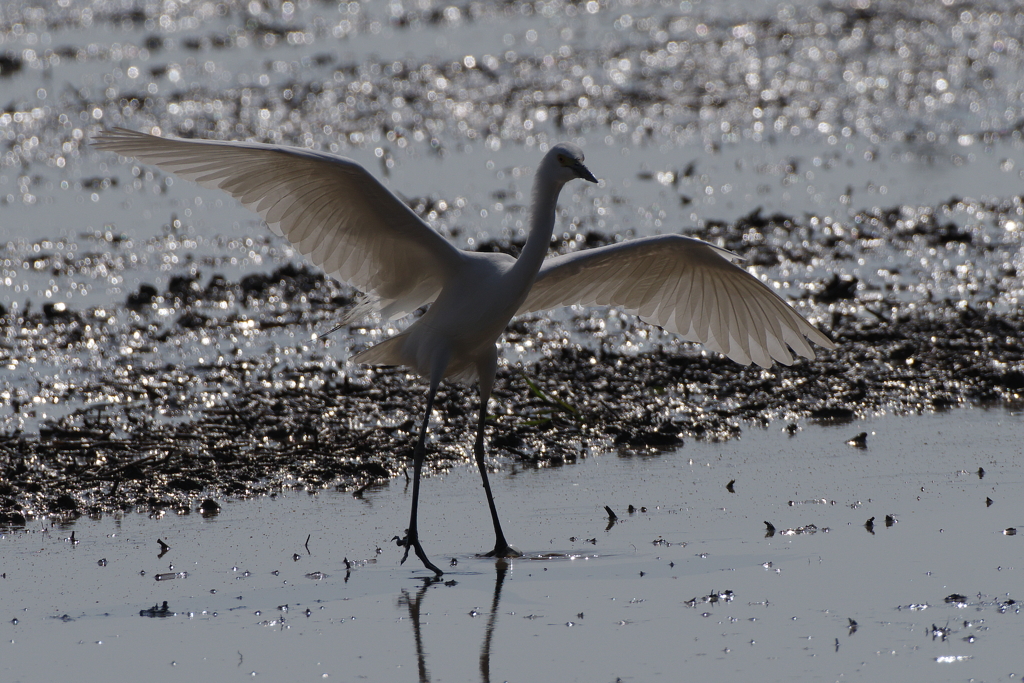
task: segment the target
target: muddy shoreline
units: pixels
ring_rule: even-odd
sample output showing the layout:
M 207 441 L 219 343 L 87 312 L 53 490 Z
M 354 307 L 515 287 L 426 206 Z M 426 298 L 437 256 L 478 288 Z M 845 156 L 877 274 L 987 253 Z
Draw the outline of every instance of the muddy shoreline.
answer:
M 161 350 L 197 344 L 197 335 L 221 340 L 221 350 L 241 328 L 308 338 L 311 326 L 323 329 L 351 299 L 336 284 L 304 265 L 288 263 L 265 275 L 250 275 L 234 282 L 216 276 L 171 277 L 164 292 L 143 284 L 116 315 L 97 309 L 75 311 L 62 306 L 26 307 L 24 316 L 6 311 L 0 322 L 7 366 L 29 356 L 68 360 L 90 347 L 98 370 L 80 369 L 74 380 L 38 377 L 38 389 L 5 400 L 15 415 L 50 404 L 78 405 L 63 416 L 41 420 L 37 433 L 13 428 L 0 433 L 0 522 L 17 526 L 46 515 L 69 518 L 134 509 L 188 513 L 208 499 L 262 495 L 286 488 L 359 490 L 404 475 L 424 401 L 423 384 L 399 368 L 362 368 L 343 363 L 315 341 L 258 355 L 236 347 L 189 366 L 160 362 Z M 506 345 L 543 339 L 541 356 L 530 362 L 505 364 L 499 371 L 488 434 L 492 456 L 505 466 L 559 466 L 602 451 L 651 453 L 681 446 L 686 439 L 721 440 L 738 436 L 745 427 L 774 420 L 796 433 L 798 420 L 847 421 L 872 412 L 916 413 L 972 405 L 1017 404 L 1024 389 L 1024 319 L 1018 310 L 1000 313 L 946 300 L 880 307 L 877 301 L 859 300 L 857 283 L 836 277 L 806 284 L 812 310 L 829 311 L 818 323 L 837 343 L 837 349 L 791 367 L 743 367 L 665 334 L 635 353 L 621 340 L 649 335 L 650 328 L 627 315 L 617 319 L 623 330 L 603 330 L 604 312 L 581 312 L 561 322 L 582 336 L 551 333 L 551 321 L 539 315 L 514 321 L 503 339 Z M 469 462 L 470 429 L 477 407 L 476 389 L 447 384 L 440 391 L 428 453 L 428 467 L 437 470 Z M 172 306 L 173 321 L 159 323 L 153 311 Z M 133 340 L 135 363 L 123 357 L 125 338 Z M 750 227 L 735 225 L 732 235 Z
M 495 461 L 510 467 L 558 465 L 601 451 L 654 452 L 696 439 L 729 439 L 751 424 L 849 420 L 876 411 L 906 413 L 1019 402 L 1024 383 L 1021 243 L 1024 205 L 1021 195 L 1020 14 L 1014 3 L 903 6 L 782 5 L 737 13 L 728 6 L 668 7 L 661 3 L 512 3 L 412 10 L 372 4 L 226 3 L 216 15 L 190 4 L 128 9 L 103 3 L 44 10 L 15 1 L 1 24 L 0 77 L 10 94 L 0 121 L 5 153 L 0 200 L 10 238 L 0 249 L 0 368 L 0 524 L 22 524 L 40 516 L 100 515 L 118 509 L 194 511 L 207 498 L 260 495 L 285 488 L 358 490 L 403 475 L 423 405 L 423 385 L 400 370 L 355 368 L 343 361 L 351 351 L 382 337 L 377 321 L 336 333 L 347 341 L 311 342 L 311 334 L 329 329 L 354 295 L 303 264 L 235 206 L 147 168 L 90 150 L 96 130 L 119 125 L 185 137 L 262 140 L 351 155 L 411 197 L 408 205 L 460 247 L 514 251 L 525 230 L 526 184 L 542 148 L 559 139 L 579 139 L 605 185 L 563 197 L 555 251 L 585 248 L 629 237 L 680 231 L 735 251 L 835 339 L 838 349 L 789 368 L 745 369 L 623 316 L 587 310 L 515 320 L 505 336 L 489 436 Z M 467 461 L 475 389 L 446 385 L 440 397 L 427 459 L 436 470 Z

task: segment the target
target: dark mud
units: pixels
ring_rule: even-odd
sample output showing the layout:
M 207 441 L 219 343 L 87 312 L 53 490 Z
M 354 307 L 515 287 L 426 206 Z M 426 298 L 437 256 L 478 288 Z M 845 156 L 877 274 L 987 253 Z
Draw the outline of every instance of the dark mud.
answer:
M 402 475 L 409 462 L 424 399 L 423 384 L 399 368 L 366 369 L 343 364 L 319 341 L 254 353 L 232 345 L 243 331 L 309 339 L 311 329 L 325 330 L 350 299 L 336 284 L 302 265 L 287 264 L 268 274 L 249 275 L 236 282 L 196 272 L 171 278 L 164 292 L 145 284 L 129 295 L 119 314 L 50 305 L 2 317 L 0 353 L 7 368 L 48 357 L 63 363 L 88 351 L 90 360 L 72 375 L 36 376 L 36 386 L 5 391 L 4 402 L 20 416 L 60 403 L 73 407 L 65 415 L 40 420 L 38 433 L 10 428 L 0 435 L 0 520 L 18 525 L 40 515 L 74 516 L 137 508 L 189 512 L 210 496 L 252 496 L 286 488 L 358 490 Z M 563 322 L 569 334 L 550 334 L 551 321 L 541 316 L 514 321 L 504 338 L 508 344 L 544 339 L 540 358 L 500 369 L 488 432 L 492 455 L 513 466 L 558 466 L 599 451 L 650 452 L 681 446 L 687 436 L 711 441 L 735 437 L 747 422 L 766 423 L 770 419 L 843 421 L 874 411 L 919 412 L 970 404 L 1016 403 L 1024 390 L 1024 320 L 1018 310 L 1000 313 L 947 300 L 883 305 L 859 283 L 833 277 L 807 285 L 809 305 L 825 313 L 819 322 L 839 345 L 814 361 L 767 370 L 739 365 L 667 336 L 636 354 L 623 339 L 648 334 L 644 325 L 621 318 L 626 329 L 614 331 L 603 313 L 578 314 Z M 446 384 L 439 396 L 428 456 L 429 468 L 444 468 L 469 461 L 470 430 L 477 404 L 475 389 Z M 198 345 L 201 338 L 218 340 L 210 357 L 185 365 L 161 361 L 162 350 Z M 733 225 L 708 228 L 734 237 L 750 234 L 755 216 Z M 781 223 L 796 226 L 795 218 L 774 217 L 758 229 Z M 602 237 L 590 234 L 585 241 L 600 244 Z

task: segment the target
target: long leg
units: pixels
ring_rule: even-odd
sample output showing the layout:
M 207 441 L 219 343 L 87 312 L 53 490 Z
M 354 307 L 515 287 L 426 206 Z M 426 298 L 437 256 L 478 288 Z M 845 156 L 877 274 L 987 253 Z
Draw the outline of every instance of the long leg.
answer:
M 495 347 L 492 357 L 488 359 L 486 364 L 482 362 L 478 366 L 479 383 L 481 403 L 474 452 L 490 512 L 495 534 L 495 548 L 484 555 L 490 557 L 517 557 L 521 554 L 508 544 L 501 527 L 489 482 L 485 461 L 485 453 L 484 440 L 487 405 L 493 386 L 497 365 L 497 351 Z
M 399 547 L 406 547 L 401 563 L 405 563 L 411 547 L 424 565 L 438 576 L 444 575 L 442 571 L 433 564 L 427 557 L 418 538 L 418 503 L 421 472 L 425 454 L 425 443 L 426 433 L 432 411 L 432 407 L 440 380 L 439 378 L 431 380 L 428 393 L 426 411 L 419 434 L 418 440 L 414 450 L 414 471 L 412 501 L 410 521 L 405 538 L 394 537 Z

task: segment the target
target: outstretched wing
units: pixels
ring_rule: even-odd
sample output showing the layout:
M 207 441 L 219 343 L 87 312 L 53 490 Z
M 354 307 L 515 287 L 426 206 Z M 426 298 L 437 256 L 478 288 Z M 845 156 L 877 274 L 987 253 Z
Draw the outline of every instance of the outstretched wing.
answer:
M 678 235 L 667 235 L 635 240 L 546 259 L 519 314 L 567 305 L 614 305 L 636 314 L 643 320 L 681 335 L 686 340 L 697 341 L 739 363 L 770 367 L 773 359 L 788 366 L 794 359 L 786 345 L 801 356 L 814 359 L 814 351 L 804 337 L 827 349 L 835 348 L 833 343 L 762 282 L 730 261 L 740 257 L 702 241 Z
M 169 139 L 119 128 L 99 133 L 94 139 L 94 147 L 149 163 L 204 186 L 225 191 L 261 216 L 273 232 L 288 239 L 298 251 L 327 273 L 375 298 L 384 316 L 396 318 L 434 300 L 461 257 L 458 250 L 421 220 L 400 200 L 357 163 L 337 156 L 295 148 L 254 143 Z

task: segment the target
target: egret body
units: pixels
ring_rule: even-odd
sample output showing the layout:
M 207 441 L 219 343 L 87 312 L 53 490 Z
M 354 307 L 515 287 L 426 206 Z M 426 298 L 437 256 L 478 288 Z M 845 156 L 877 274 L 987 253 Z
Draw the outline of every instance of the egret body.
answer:
M 479 384 L 481 401 L 474 450 L 495 532 L 495 544 L 488 556 L 517 556 L 503 534 L 486 472 L 484 438 L 486 408 L 494 383 L 498 359 L 496 343 L 513 315 L 568 305 L 615 305 L 743 364 L 793 363 L 791 349 L 807 359 L 815 356 L 808 339 L 828 349 L 835 345 L 758 279 L 732 263 L 737 255 L 699 240 L 674 234 L 640 239 L 546 259 L 554 226 L 557 200 L 563 185 L 576 178 L 596 183 L 579 148 L 566 142 L 552 147 L 542 159 L 533 181 L 529 235 L 520 256 L 463 251 L 452 246 L 356 162 L 329 154 L 267 144 L 169 139 L 117 128 L 95 136 L 95 147 L 149 163 L 205 186 L 223 190 L 260 215 L 274 233 L 285 238 L 327 274 L 364 292 L 384 317 L 396 319 L 430 303 L 429 309 L 404 331 L 352 357 L 358 363 L 408 366 L 428 381 L 427 404 L 415 447 L 412 501 L 409 528 L 397 544 L 405 547 L 403 564 L 411 550 L 437 575 L 444 573 L 429 560 L 419 540 L 417 512 L 426 433 L 437 389 L 443 379 Z

